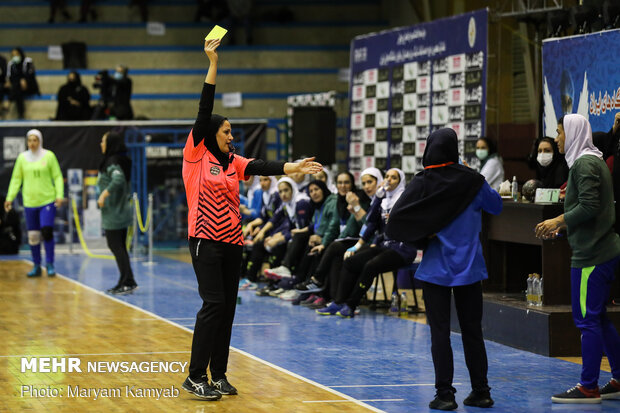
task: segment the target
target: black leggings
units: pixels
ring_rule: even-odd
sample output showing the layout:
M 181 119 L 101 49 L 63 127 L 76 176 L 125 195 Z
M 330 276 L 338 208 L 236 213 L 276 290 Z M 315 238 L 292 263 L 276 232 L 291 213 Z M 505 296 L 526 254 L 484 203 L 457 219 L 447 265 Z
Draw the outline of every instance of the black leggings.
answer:
M 286 254 L 282 262 L 282 265 L 285 266 L 291 270 L 291 272 L 294 272 L 300 261 L 307 246 L 310 235 L 308 231 L 294 234 L 290 243 L 288 244 Z
M 344 259 L 344 254 L 346 250 L 356 244 L 356 240 L 333 241 L 323 253 L 318 266 L 314 274 L 314 278 L 319 282 L 326 285 L 326 287 L 320 295 L 326 300 L 329 301 L 334 297 L 336 297 L 338 290 L 342 266 Z
M 262 264 L 267 256 L 269 256 L 269 261 L 272 268 L 274 267 L 274 263 L 280 261 L 286 252 L 286 242 L 275 247 L 269 253 L 264 246 L 264 242 L 257 242 L 252 245 L 252 250 L 250 254 L 245 271 L 245 277 L 251 281 L 256 282 L 258 278 L 258 272 L 260 269 Z
M 453 362 L 453 354 L 450 339 L 450 321 L 451 295 L 454 294 L 454 299 L 461 332 L 466 364 L 469 372 L 471 384 L 474 391 L 481 392 L 490 390 L 487 379 L 488 364 L 481 324 L 483 303 L 481 282 L 468 285 L 455 287 L 447 287 L 435 284 L 423 282 L 423 291 L 427 320 L 431 330 L 431 349 L 435 373 L 435 386 L 439 394 L 454 393 L 456 389 L 452 387 L 454 369 Z
M 105 230 L 106 241 L 109 248 L 115 257 L 118 268 L 120 273 L 120 277 L 118 282 L 117 287 L 124 286 L 135 286 L 136 284 L 130 263 L 129 255 L 126 248 L 127 228 L 115 230 Z
M 236 303 L 242 258 L 242 246 L 209 240 L 191 237 L 189 241 L 189 246 L 192 262 L 198 283 L 198 290 L 203 303 L 201 308 L 197 314 L 192 343 L 192 350 L 189 371 L 190 377 L 195 380 L 206 374 L 207 366 L 209 366 L 212 380 L 216 381 L 226 377 L 227 366 L 232 327 L 236 308 Z
M 363 247 L 352 256 L 344 261 L 342 275 L 340 281 L 337 295 L 335 297 L 335 301 L 340 304 L 345 303 L 353 309 L 357 307 L 371 285 L 373 280 L 381 273 L 391 271 L 395 271 L 407 264 L 404 259 L 399 253 L 392 249 L 377 246 L 375 247 Z

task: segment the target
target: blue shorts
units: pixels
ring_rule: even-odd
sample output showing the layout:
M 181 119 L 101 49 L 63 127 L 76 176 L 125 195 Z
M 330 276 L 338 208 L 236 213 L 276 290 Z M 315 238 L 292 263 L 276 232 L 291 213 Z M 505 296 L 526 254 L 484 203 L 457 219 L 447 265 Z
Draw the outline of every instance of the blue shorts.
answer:
M 40 207 L 31 208 L 25 207 L 25 212 L 26 224 L 27 230 L 31 231 L 35 231 L 39 230 L 43 227 L 52 227 L 53 229 L 56 209 L 54 202 Z

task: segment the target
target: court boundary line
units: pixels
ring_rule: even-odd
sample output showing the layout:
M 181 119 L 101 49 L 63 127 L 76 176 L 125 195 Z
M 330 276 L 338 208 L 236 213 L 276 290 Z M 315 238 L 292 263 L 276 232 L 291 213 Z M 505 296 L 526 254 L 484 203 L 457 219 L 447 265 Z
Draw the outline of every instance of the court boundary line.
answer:
M 369 410 L 378 413 L 385 413 L 384 411 L 369 405 L 350 396 L 328 387 L 283 368 L 237 348 L 230 346 L 230 349 L 253 360 L 263 364 L 297 379 L 343 398 Z M 75 284 L 97 294 L 149 315 L 175 327 L 179 328 L 185 331 L 193 334 L 193 331 L 188 328 L 175 323 L 149 311 L 132 304 L 106 294 L 80 282 L 72 279 L 60 273 L 56 273 L 56 277 L 60 278 Z M 31 264 L 31 261 L 24 259 L 18 260 L 24 262 Z

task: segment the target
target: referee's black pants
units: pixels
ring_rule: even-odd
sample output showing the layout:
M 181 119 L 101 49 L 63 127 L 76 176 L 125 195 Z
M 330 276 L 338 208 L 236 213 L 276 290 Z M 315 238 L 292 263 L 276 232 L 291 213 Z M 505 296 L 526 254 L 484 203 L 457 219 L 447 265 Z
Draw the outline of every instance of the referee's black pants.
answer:
M 469 285 L 450 287 L 424 282 L 423 291 L 427 320 L 431 330 L 431 350 L 435 373 L 435 384 L 438 394 L 455 393 L 456 391 L 452 385 L 454 372 L 453 355 L 450 339 L 450 319 L 451 297 L 453 291 L 461 333 L 466 364 L 469 372 L 472 389 L 478 392 L 490 391 L 487 379 L 488 363 L 481 325 L 483 302 L 481 281 Z
M 242 246 L 209 240 L 191 237 L 189 241 L 189 247 L 195 272 L 197 278 L 199 294 L 203 302 L 201 309 L 197 314 L 193 337 L 189 374 L 192 379 L 198 379 L 205 374 L 208 366 L 211 373 L 211 380 L 216 381 L 226 377 L 227 366 L 232 327 L 235 313 L 239 278 L 242 260 Z

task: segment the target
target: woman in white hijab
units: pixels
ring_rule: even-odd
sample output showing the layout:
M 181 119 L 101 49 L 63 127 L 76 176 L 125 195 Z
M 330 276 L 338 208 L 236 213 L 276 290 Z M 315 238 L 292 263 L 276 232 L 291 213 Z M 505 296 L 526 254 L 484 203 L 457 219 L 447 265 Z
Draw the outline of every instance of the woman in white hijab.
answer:
M 13 201 L 21 188 L 28 233 L 28 240 L 31 250 L 34 267 L 27 275 L 31 277 L 41 276 L 41 258 L 40 243 L 42 238 L 44 242 L 46 257 L 46 268 L 48 276 L 52 276 L 56 274 L 54 266 L 54 244 L 53 227 L 56 209 L 61 203 L 64 196 L 64 186 L 63 177 L 58 162 L 54 153 L 43 148 L 43 137 L 41 132 L 35 128 L 27 132 L 27 140 L 28 150 L 19 155 L 14 166 L 8 192 L 4 206 L 7 211 L 11 209 Z
M 561 230 L 566 229 L 568 240 L 572 250 L 571 265 L 571 298 L 574 323 L 581 330 L 582 356 L 582 374 L 578 384 L 564 392 L 553 396 L 552 401 L 558 403 L 600 403 L 602 398 L 620 398 L 620 336 L 607 316 L 605 307 L 620 256 L 620 237 L 614 232 L 615 215 L 612 180 L 609 170 L 602 158 L 602 153 L 592 144 L 592 134 L 589 122 L 582 115 L 572 114 L 559 119 L 557 140 L 560 153 L 565 153 L 569 171 L 564 207 L 565 213 L 555 218 L 540 223 L 535 227 L 537 237 L 544 239 L 555 238 Z M 599 390 L 598 382 L 603 351 L 608 356 L 613 377 L 606 385 Z

